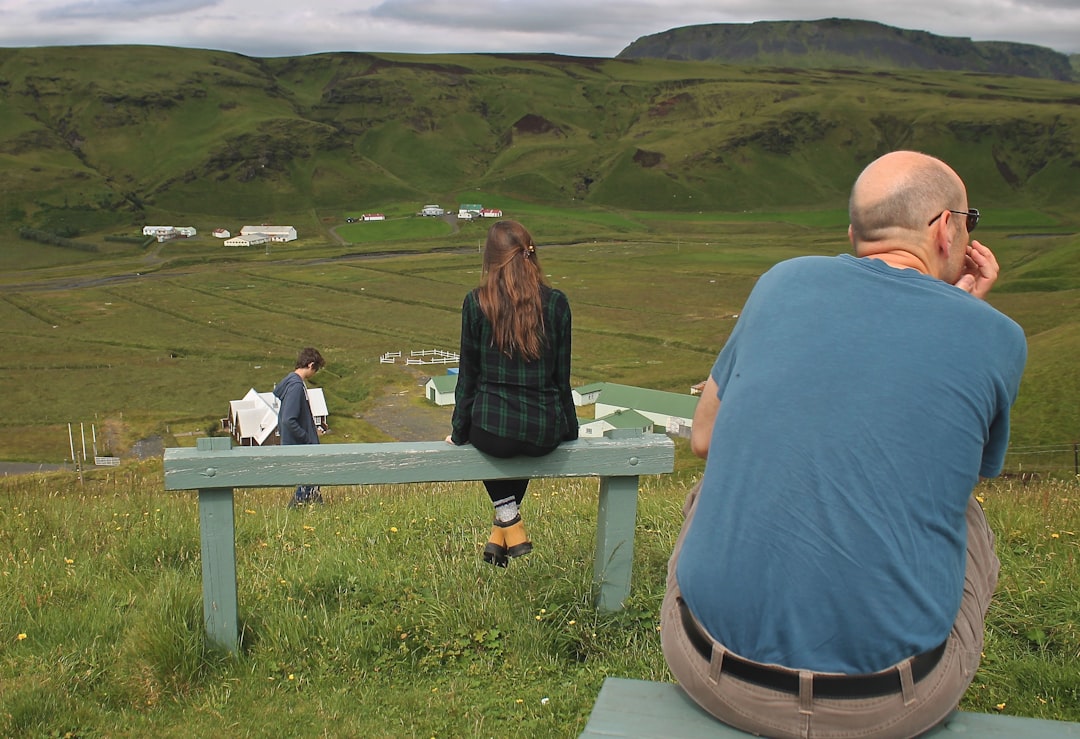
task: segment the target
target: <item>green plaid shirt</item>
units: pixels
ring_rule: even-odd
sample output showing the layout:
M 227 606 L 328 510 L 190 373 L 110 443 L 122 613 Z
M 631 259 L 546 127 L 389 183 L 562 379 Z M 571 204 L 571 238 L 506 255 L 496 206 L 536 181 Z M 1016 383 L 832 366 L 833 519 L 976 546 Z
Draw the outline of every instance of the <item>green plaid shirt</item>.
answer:
M 571 346 L 571 311 L 565 294 L 556 289 L 544 287 L 542 294 L 546 340 L 541 356 L 533 361 L 507 357 L 494 346 L 492 326 L 481 310 L 477 290 L 472 290 L 463 302 L 459 373 L 455 395 L 456 404 L 453 416 L 452 442 L 460 445 L 468 442 L 470 430 L 473 424 L 499 437 L 527 442 L 540 446 L 553 446 L 564 440 L 577 438 L 578 422 L 570 386 Z

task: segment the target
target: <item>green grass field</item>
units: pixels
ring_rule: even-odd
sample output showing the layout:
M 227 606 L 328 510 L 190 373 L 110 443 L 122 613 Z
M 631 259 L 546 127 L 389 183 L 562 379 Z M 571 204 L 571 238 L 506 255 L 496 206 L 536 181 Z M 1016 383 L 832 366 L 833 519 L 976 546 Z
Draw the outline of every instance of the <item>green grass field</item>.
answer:
M 339 244 L 330 237 L 309 236 L 265 250 L 229 248 L 206 236 L 149 247 L 101 241 L 111 249 L 94 255 L 14 239 L 0 248 L 0 333 L 10 348 L 0 363 L 0 379 L 8 389 L 0 403 L 0 460 L 57 463 L 70 456 L 67 423 L 107 426 L 111 451 L 123 454 L 139 437 L 162 436 L 170 444 L 191 442 L 184 434 L 210 429 L 249 388 L 267 390 L 288 371 L 300 346 L 318 345 L 330 362 L 317 381 L 327 394 L 335 429 L 355 440 L 377 438 L 360 416 L 389 391 L 422 395 L 415 376 L 377 360 L 384 352 L 457 347 L 461 298 L 480 280 L 479 248 L 488 224 L 468 223 L 456 234 L 423 234 L 409 229 L 443 230 L 445 221 L 408 216 L 395 221 L 350 224 L 355 230 L 382 229 L 392 240 Z M 577 384 L 610 381 L 681 392 L 705 377 L 756 277 L 777 261 L 803 253 L 836 254 L 849 250 L 840 211 L 780 211 L 708 216 L 586 208 L 563 210 L 509 202 L 503 205 L 507 217 L 518 217 L 533 231 L 549 281 L 569 294 L 575 317 L 573 380 Z M 1013 445 L 1027 451 L 1009 462 L 1014 467 L 1070 470 L 1080 419 L 1080 388 L 1069 378 L 1080 353 L 1080 278 L 1073 225 L 1040 212 L 1014 209 L 1001 215 L 988 211 L 978 235 L 994 248 L 1003 274 L 989 300 L 1026 328 L 1031 357 L 1013 420 Z
M 669 681 L 657 631 L 666 560 L 678 531 L 682 498 L 700 470 L 680 441 L 676 474 L 643 480 L 637 520 L 633 589 L 624 611 L 601 616 L 589 602 L 596 508 L 596 481 L 537 481 L 526 502 L 535 552 L 500 571 L 479 560 L 490 514 L 480 483 L 324 489 L 330 504 L 311 510 L 288 510 L 288 490 L 238 490 L 236 534 L 243 651 L 237 660 L 208 649 L 203 635 L 198 516 L 194 494 L 163 493 L 160 460 L 89 473 L 81 485 L 72 473 L 0 478 L 0 735 L 15 737 L 182 737 L 214 735 L 372 737 L 575 737 L 581 731 L 605 676 Z M 961 706 L 964 710 L 1080 721 L 1080 599 L 1073 584 L 1080 580 L 1080 501 L 1074 481 L 984 483 L 978 491 L 996 533 L 1003 570 L 989 617 L 983 663 Z
M 633 590 L 624 612 L 600 616 L 589 603 L 596 483 L 535 482 L 528 502 L 535 553 L 502 572 L 479 560 L 488 514 L 479 484 L 330 489 L 326 507 L 300 512 L 284 508 L 288 490 L 241 491 L 237 497 L 237 539 L 244 652 L 237 661 L 208 649 L 203 637 L 198 519 L 194 495 L 163 493 L 160 461 L 130 462 L 115 470 L 0 478 L 0 734 L 15 736 L 193 736 L 228 730 L 243 735 L 572 737 L 581 731 L 604 676 L 668 680 L 656 629 L 666 559 L 678 529 L 680 502 L 702 467 L 679 441 L 676 474 L 643 482 L 636 537 Z M 126 455 L 137 440 L 159 435 L 167 446 L 192 445 L 251 387 L 266 391 L 289 370 L 300 345 L 319 345 L 330 363 L 316 378 L 330 404 L 333 441 L 375 441 L 387 436 L 363 417 L 391 395 L 424 405 L 416 374 L 377 361 L 384 351 L 456 347 L 461 297 L 479 280 L 478 230 L 454 246 L 438 235 L 412 241 L 413 254 L 390 255 L 384 242 L 337 244 L 329 236 L 247 251 L 229 250 L 206 237 L 144 250 L 123 245 L 91 259 L 20 241 L 1 251 L 0 330 L 9 347 L 0 369 L 7 392 L 0 404 L 0 460 L 58 462 L 69 456 L 68 423 L 95 429 L 106 451 Z M 1031 348 L 1007 466 L 1018 475 L 980 487 L 1004 562 L 982 666 L 964 701 L 964 709 L 1080 721 L 1080 601 L 1076 596 L 1080 502 L 1071 468 L 1080 390 L 1069 380 L 1080 346 L 1076 236 L 1062 235 L 1071 225 L 1017 210 L 1008 219 L 1026 227 L 980 227 L 1002 264 L 1003 276 L 990 300 L 1025 326 Z M 705 376 L 757 276 L 778 260 L 799 254 L 847 251 L 841 213 L 774 212 L 714 217 L 533 207 L 520 217 L 534 232 L 548 279 L 570 296 L 575 318 L 574 383 L 608 380 L 682 392 Z

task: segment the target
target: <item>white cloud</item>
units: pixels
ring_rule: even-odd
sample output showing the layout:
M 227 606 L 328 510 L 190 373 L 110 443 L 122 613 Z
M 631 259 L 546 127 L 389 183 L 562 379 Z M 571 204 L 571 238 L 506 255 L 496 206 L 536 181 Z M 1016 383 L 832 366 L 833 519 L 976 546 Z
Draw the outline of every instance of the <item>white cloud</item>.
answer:
M 204 0 L 200 2 L 189 0 L 84 0 L 80 2 L 60 3 L 35 3 L 36 15 L 44 23 L 85 20 L 122 23 L 141 22 L 162 17 L 170 17 L 187 14 L 205 7 L 218 4 L 219 0 Z

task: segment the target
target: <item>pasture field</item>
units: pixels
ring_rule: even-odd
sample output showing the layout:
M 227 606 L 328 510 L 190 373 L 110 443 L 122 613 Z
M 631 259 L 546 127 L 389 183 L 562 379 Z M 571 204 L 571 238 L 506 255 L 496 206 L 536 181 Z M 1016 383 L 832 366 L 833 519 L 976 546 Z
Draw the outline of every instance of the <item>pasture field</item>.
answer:
M 0 403 L 0 461 L 58 462 L 70 457 L 67 423 L 107 428 L 106 450 L 123 455 L 138 438 L 162 437 L 167 445 L 185 444 L 216 427 L 229 404 L 252 388 L 267 390 L 289 370 L 300 346 L 315 345 L 325 353 L 329 366 L 315 379 L 328 396 L 334 431 L 342 441 L 384 439 L 362 416 L 389 393 L 402 393 L 422 404 L 421 377 L 377 360 L 384 352 L 457 348 L 461 299 L 480 279 L 479 247 L 488 224 L 477 224 L 454 235 L 343 245 L 319 234 L 266 250 L 227 248 L 208 236 L 142 247 L 105 241 L 112 250 L 93 255 L 15 239 L 0 244 L 0 332 L 8 349 L 0 363 L 0 380 L 7 389 Z M 756 277 L 777 261 L 801 254 L 835 254 L 849 250 L 841 211 L 702 215 L 552 208 L 512 202 L 500 204 L 531 228 L 550 283 L 568 293 L 575 316 L 573 380 L 576 384 L 611 381 L 682 392 L 705 377 Z M 997 213 L 987 213 L 977 235 L 993 247 L 1003 272 L 990 300 L 1026 328 L 1031 356 L 1014 417 L 1014 446 L 1036 455 L 1015 458 L 1015 467 L 1040 468 L 1048 446 L 1057 449 L 1052 464 L 1069 471 L 1080 422 L 1080 392 L 1073 369 L 1080 354 L 1080 270 L 1074 224 L 1041 212 L 1014 210 L 1000 216 L 1013 226 L 997 227 Z M 429 228 L 447 227 L 443 220 L 412 217 L 401 222 Z M 392 225 L 379 222 L 352 224 L 359 229 Z

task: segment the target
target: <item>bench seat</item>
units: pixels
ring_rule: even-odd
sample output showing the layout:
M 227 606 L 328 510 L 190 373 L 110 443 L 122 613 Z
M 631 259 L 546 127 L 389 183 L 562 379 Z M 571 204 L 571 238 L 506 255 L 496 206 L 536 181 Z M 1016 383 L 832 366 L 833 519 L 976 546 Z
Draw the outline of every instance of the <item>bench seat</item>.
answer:
M 609 677 L 605 679 L 584 731 L 580 735 L 580 739 L 609 739 L 621 737 L 640 739 L 733 739 L 750 736 L 715 719 L 696 704 L 675 684 Z M 999 714 L 957 712 L 943 724 L 924 736 L 936 739 L 962 735 L 968 739 L 1059 739 L 1080 738 L 1080 724 Z

